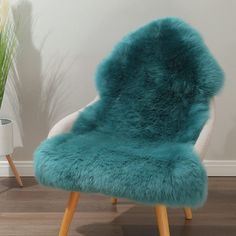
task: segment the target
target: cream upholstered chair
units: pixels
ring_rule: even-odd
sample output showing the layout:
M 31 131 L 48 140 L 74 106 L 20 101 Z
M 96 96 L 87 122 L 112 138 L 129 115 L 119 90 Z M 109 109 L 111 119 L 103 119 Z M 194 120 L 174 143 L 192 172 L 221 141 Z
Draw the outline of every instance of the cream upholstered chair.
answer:
M 80 192 L 95 193 L 100 193 L 111 196 L 113 205 L 117 203 L 117 198 L 125 198 L 130 200 L 154 205 L 156 210 L 160 236 L 170 236 L 167 212 L 167 207 L 183 207 L 187 220 L 192 218 L 191 208 L 202 206 L 207 196 L 207 174 L 200 160 L 203 156 L 208 143 L 214 118 L 213 112 L 209 121 L 208 113 L 211 99 L 218 93 L 223 84 L 224 78 L 224 73 L 208 49 L 199 33 L 179 18 L 165 18 L 151 22 L 126 36 L 114 48 L 112 52 L 98 67 L 95 78 L 99 99 L 96 103 L 86 108 L 80 115 L 76 112 L 60 122 L 50 132 L 49 137 L 57 136 L 43 141 L 36 150 L 34 154 L 34 161 L 35 175 L 39 183 L 55 188 L 59 188 L 71 192 L 68 204 L 61 227 L 59 236 L 67 236 L 70 224 L 79 199 Z
M 195 144 L 195 148 L 196 152 L 200 155 L 201 159 L 203 160 L 209 143 L 215 119 L 215 102 L 213 97 L 210 106 L 210 113 L 208 121 L 205 124 Z M 92 104 L 99 99 L 96 96 L 95 100 L 90 103 L 85 107 L 67 116 L 55 124 L 53 128 L 49 132 L 48 138 L 61 134 L 68 132 L 72 128 L 73 124 L 78 117 L 80 113 L 88 106 Z M 67 208 L 65 212 L 64 218 L 61 226 L 60 235 L 66 235 L 73 217 L 74 211 L 76 210 L 77 202 L 79 198 L 79 192 L 72 192 L 69 200 Z M 169 229 L 168 218 L 167 211 L 165 206 L 157 206 L 156 209 L 157 223 L 159 227 L 160 235 L 163 236 L 170 236 Z M 189 208 L 184 208 L 184 212 L 186 220 L 192 220 L 192 210 Z M 117 204 L 117 199 L 115 198 L 111 198 L 112 204 Z

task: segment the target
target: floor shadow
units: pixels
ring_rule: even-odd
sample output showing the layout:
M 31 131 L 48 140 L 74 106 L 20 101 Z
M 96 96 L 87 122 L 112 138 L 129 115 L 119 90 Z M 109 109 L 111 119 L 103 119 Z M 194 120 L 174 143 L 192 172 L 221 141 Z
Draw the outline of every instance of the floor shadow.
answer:
M 129 210 L 123 213 L 116 218 L 112 221 L 107 223 L 94 223 L 77 227 L 76 231 L 78 235 L 89 236 L 95 236 L 99 235 L 106 236 L 159 236 L 159 232 L 157 227 L 155 224 L 155 218 L 149 223 L 147 223 L 147 218 L 145 221 L 145 214 L 144 217 L 143 223 L 140 224 L 140 218 L 137 218 L 137 207 L 134 207 Z M 231 236 L 235 235 L 236 229 L 236 225 L 217 225 L 213 223 L 205 224 L 203 225 L 191 224 L 195 222 L 187 221 L 183 221 L 183 223 L 173 224 L 172 222 L 170 225 L 170 231 L 172 236 L 208 236 L 212 235 L 217 236 Z M 138 217 L 142 217 L 141 216 L 140 212 Z M 137 225 L 135 222 L 136 218 L 137 220 Z
M 1 178 L 0 181 L 0 186 L 5 188 L 5 187 L 9 190 L 13 188 L 20 188 L 17 182 L 15 177 L 13 176 L 11 177 Z M 21 189 L 25 188 L 23 189 L 30 187 L 38 185 L 37 181 L 34 178 L 30 177 L 21 177 L 22 179 L 22 183 L 23 181 L 24 187 Z M 1 193 L 2 193 L 1 189 L 0 192 Z
M 9 191 L 11 188 L 12 187 L 7 187 L 5 188 L 0 190 L 0 195 L 5 193 Z

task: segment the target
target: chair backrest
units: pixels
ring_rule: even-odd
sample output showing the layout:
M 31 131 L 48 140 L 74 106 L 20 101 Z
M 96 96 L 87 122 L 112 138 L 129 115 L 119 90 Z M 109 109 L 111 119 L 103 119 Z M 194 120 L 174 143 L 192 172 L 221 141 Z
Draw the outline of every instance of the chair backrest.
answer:
M 73 127 L 73 131 L 81 133 L 91 131 L 140 140 L 145 140 L 163 142 L 190 142 L 195 143 L 201 130 L 208 118 L 210 100 L 219 90 L 222 85 L 223 79 L 223 72 L 207 48 L 199 34 L 187 24 L 180 19 L 172 18 L 164 18 L 150 23 L 125 37 L 114 49 L 110 56 L 105 59 L 98 68 L 96 79 L 97 86 L 100 97 L 99 101 L 94 104 L 83 111 L 80 117 Z

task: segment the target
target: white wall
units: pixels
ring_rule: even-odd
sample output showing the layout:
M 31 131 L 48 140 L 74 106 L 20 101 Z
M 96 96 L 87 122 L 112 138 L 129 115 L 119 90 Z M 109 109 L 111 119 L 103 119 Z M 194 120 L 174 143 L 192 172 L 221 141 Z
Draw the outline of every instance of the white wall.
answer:
M 196 1 L 182 0 L 150 0 L 146 1 L 140 0 L 101 0 L 97 1 L 87 0 L 40 0 L 24 1 L 14 0 L 14 14 L 17 20 L 21 15 L 21 33 L 19 38 L 21 50 L 17 63 L 20 79 L 21 115 L 23 127 L 23 136 L 24 148 L 18 148 L 15 153 L 15 159 L 22 160 L 31 160 L 33 150 L 42 139 L 46 137 L 48 130 L 54 123 L 65 115 L 83 106 L 95 96 L 95 90 L 92 78 L 97 64 L 111 49 L 114 44 L 124 35 L 130 31 L 156 18 L 167 16 L 178 16 L 184 19 L 198 29 L 202 34 L 213 53 L 226 72 L 226 83 L 224 91 L 217 100 L 217 122 L 207 159 L 222 159 L 236 160 L 236 111 L 235 106 L 236 96 L 235 89 L 236 82 L 235 78 L 236 72 L 235 60 L 236 50 L 236 29 L 235 18 L 236 0 L 200 0 Z

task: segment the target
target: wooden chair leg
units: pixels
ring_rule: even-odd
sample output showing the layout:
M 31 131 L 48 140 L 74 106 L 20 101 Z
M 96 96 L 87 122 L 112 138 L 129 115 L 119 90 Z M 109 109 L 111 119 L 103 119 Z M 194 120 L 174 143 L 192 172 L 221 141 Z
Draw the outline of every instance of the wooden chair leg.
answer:
M 190 208 L 184 208 L 185 219 L 188 220 L 192 220 L 192 209 Z
M 70 195 L 67 207 L 64 214 L 63 221 L 62 220 L 59 236 L 67 236 L 69 229 L 74 213 L 76 210 L 76 209 L 80 194 L 79 192 L 71 192 Z
M 12 172 L 13 172 L 18 184 L 19 184 L 20 187 L 23 187 L 23 184 L 20 176 L 16 168 L 12 159 L 10 155 L 6 155 L 6 158 L 12 170 Z
M 113 205 L 116 205 L 117 203 L 117 198 L 111 198 L 111 201 Z
M 167 211 L 166 206 L 162 205 L 157 205 L 156 207 L 156 211 L 157 223 L 159 227 L 160 236 L 170 236 L 169 226 L 168 219 Z

